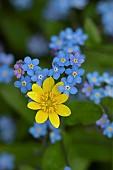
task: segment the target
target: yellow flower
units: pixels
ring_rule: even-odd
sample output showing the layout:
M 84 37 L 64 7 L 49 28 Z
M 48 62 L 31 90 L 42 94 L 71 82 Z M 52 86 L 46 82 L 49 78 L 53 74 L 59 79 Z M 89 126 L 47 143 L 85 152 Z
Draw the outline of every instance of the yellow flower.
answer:
M 58 87 L 59 85 L 63 85 L 63 82 L 60 82 L 55 85 L 54 79 L 52 77 L 48 77 L 43 83 L 42 89 L 39 85 L 35 84 L 32 85 L 32 91 L 27 93 L 28 96 L 33 100 L 34 100 L 33 102 L 29 102 L 27 107 L 33 110 L 39 110 L 36 115 L 35 118 L 36 122 L 39 123 L 43 123 L 49 118 L 50 121 L 54 127 L 58 128 L 60 124 L 60 120 L 58 115 L 63 116 L 69 116 L 71 113 L 70 109 L 62 103 L 63 103 L 68 99 L 68 95 L 64 94 L 60 94 L 62 93 L 58 91 Z

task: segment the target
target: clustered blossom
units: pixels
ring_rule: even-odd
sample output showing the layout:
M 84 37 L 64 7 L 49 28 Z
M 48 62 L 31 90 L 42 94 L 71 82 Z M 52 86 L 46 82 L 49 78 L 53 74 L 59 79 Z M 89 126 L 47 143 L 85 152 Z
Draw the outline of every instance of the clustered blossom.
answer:
M 9 144 L 13 142 L 15 138 L 16 128 L 16 126 L 14 122 L 10 116 L 4 115 L 5 116 L 0 116 L 0 140 L 4 142 L 5 143 Z
M 43 123 L 49 118 L 50 121 L 54 127 L 58 128 L 60 124 L 60 120 L 58 115 L 63 116 L 68 116 L 72 113 L 71 112 L 69 108 L 63 104 L 68 98 L 70 94 L 74 95 L 78 92 L 76 85 L 81 83 L 82 81 L 82 77 L 84 73 L 84 69 L 80 68 L 82 64 L 83 64 L 85 60 L 85 56 L 81 53 L 80 46 L 85 44 L 85 42 L 88 38 L 86 34 L 84 34 L 82 29 L 80 28 L 78 29 L 74 32 L 71 28 L 67 28 L 66 30 L 60 32 L 59 36 L 55 36 L 51 37 L 51 41 L 49 45 L 53 55 L 52 68 L 50 69 L 46 68 L 42 69 L 39 65 L 39 60 L 37 59 L 32 59 L 28 56 L 24 58 L 24 61 L 18 61 L 14 66 L 15 70 L 14 73 L 18 80 L 14 83 L 15 87 L 20 88 L 21 92 L 25 94 L 25 96 L 29 97 L 28 102 L 29 102 L 27 107 L 33 110 L 39 110 L 36 115 L 35 119 L 37 123 Z M 59 80 L 57 79 L 61 79 L 62 80 L 58 83 L 56 85 L 54 80 Z M 37 92 L 41 94 L 37 96 Z M 54 133 L 52 133 L 51 137 L 52 139 L 52 137 Z M 42 116 L 43 114 L 43 118 L 42 120 Z M 55 132 L 58 133 L 58 131 Z M 27 92 L 30 91 L 32 92 Z
M 100 1 L 97 5 L 97 11 L 100 15 L 101 14 L 102 17 L 101 20 L 104 27 L 104 32 L 109 35 L 112 36 L 113 36 L 113 4 L 112 0 L 107 0 L 109 1 L 103 0 L 105 1 Z
M 33 126 L 29 128 L 29 133 L 32 134 L 33 137 L 37 139 L 39 138 L 47 135 L 48 132 L 49 134 L 50 141 L 52 144 L 55 143 L 56 141 L 60 141 L 62 139 L 61 134 L 61 133 L 60 129 L 57 129 L 52 126 L 48 120 L 47 122 L 46 122 L 43 124 L 39 124 L 35 122 Z
M 95 104 L 100 104 L 102 99 L 106 97 L 113 98 L 113 76 L 112 76 L 106 72 L 101 75 L 99 75 L 99 73 L 95 71 L 96 72 L 90 73 L 89 73 L 86 75 L 87 79 L 86 83 L 85 81 L 82 89 L 82 91 L 86 96 L 90 100 L 94 101 Z M 96 125 L 97 125 L 103 130 L 103 134 L 109 137 L 110 138 L 112 138 L 113 136 L 113 122 L 110 123 L 110 119 L 109 121 L 107 114 L 103 114 L 103 115 L 100 119 L 96 121 Z
M 14 168 L 14 160 L 15 160 L 14 156 L 5 152 L 1 153 L 0 154 L 0 169 L 3 170 L 13 170 Z
M 83 89 L 82 87 L 82 91 L 90 100 L 94 101 L 95 104 L 99 104 L 103 98 L 108 97 L 109 97 L 113 98 L 113 76 L 111 76 L 107 73 L 106 72 L 102 74 L 104 75 L 99 75 L 99 73 L 95 71 L 96 72 L 90 73 L 89 73 L 86 75 L 87 79 L 87 80 L 84 84 Z
M 1 54 L 0 52 L 0 83 L 4 83 L 9 84 L 11 82 L 13 75 L 13 69 L 11 67 L 12 63 L 13 65 L 14 60 L 14 56 L 11 54 L 6 54 L 2 52 Z
M 80 1 L 76 0 L 49 0 L 49 1 L 46 6 L 43 12 L 43 15 L 45 19 L 52 20 L 61 20 L 66 18 L 69 14 L 72 8 L 75 8 L 80 10 L 84 8 L 87 5 L 88 1 L 89 0 L 78 0 Z
M 113 122 L 109 122 L 111 121 L 109 120 L 107 114 L 103 114 L 101 118 L 100 119 L 96 121 L 96 125 L 98 125 L 101 129 L 103 131 L 103 135 L 105 135 L 109 138 L 112 138 L 113 136 Z
M 48 53 L 48 49 L 49 51 L 48 47 L 48 43 L 47 42 L 42 35 L 38 34 L 34 35 L 28 38 L 26 42 L 26 49 L 29 54 L 35 56 L 39 56 L 39 57 L 43 56 Z M 43 51 L 42 49 L 43 46 Z

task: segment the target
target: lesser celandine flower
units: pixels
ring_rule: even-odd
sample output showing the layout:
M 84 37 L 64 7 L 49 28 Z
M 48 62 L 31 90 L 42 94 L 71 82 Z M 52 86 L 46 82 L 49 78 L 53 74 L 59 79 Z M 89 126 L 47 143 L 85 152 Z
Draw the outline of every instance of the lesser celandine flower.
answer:
M 50 121 L 55 128 L 58 128 L 60 124 L 59 114 L 61 116 L 69 116 L 71 113 L 70 109 L 62 103 L 63 103 L 68 100 L 68 95 L 64 94 L 60 94 L 62 93 L 58 91 L 58 86 L 63 84 L 63 82 L 60 82 L 55 85 L 54 79 L 52 77 L 48 77 L 43 83 L 42 89 L 39 85 L 35 84 L 32 85 L 32 91 L 27 93 L 27 94 L 33 101 L 28 103 L 28 108 L 32 109 L 33 110 L 40 110 L 37 113 L 35 118 L 37 123 L 43 123 L 49 118 Z

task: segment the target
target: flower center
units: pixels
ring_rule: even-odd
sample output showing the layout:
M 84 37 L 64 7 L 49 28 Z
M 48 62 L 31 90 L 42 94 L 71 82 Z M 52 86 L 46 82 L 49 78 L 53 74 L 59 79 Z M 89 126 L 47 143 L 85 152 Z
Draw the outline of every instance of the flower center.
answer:
M 78 63 L 78 59 L 74 58 L 73 62 L 76 63 Z
M 39 75 L 38 78 L 42 80 L 43 76 L 41 75 Z
M 26 82 L 24 80 L 22 83 L 22 86 L 26 86 Z
M 112 127 L 110 127 L 112 126 L 108 127 L 108 131 L 112 131 Z
M 94 76 L 92 79 L 93 82 L 96 82 L 97 80 Z
M 31 69 L 35 68 L 34 67 L 34 65 L 32 63 L 27 66 Z
M 54 71 L 57 72 L 58 70 L 58 68 L 56 67 L 54 67 Z
M 98 93 L 95 93 L 95 97 L 98 97 L 96 98 L 100 97 L 100 93 L 96 92 Z
M 91 88 L 89 87 L 86 89 L 89 91 L 91 91 Z
M 37 128 L 37 132 L 39 133 L 43 130 L 41 128 Z
M 69 90 L 70 88 L 70 86 L 66 85 L 65 88 L 65 90 Z
M 21 73 L 22 71 L 22 69 L 18 69 L 18 73 Z
M 101 122 L 104 123 L 105 123 L 105 121 L 102 117 Z
M 72 53 L 74 51 L 70 48 L 69 47 L 68 52 Z
M 45 92 L 41 97 L 41 99 L 39 103 L 41 107 L 41 108 L 44 112 L 51 113 L 55 112 L 58 106 L 57 100 L 55 95 L 51 92 Z
M 61 61 L 62 62 L 64 63 L 66 61 L 65 58 L 62 58 Z
M 74 77 L 77 76 L 77 72 L 73 72 L 72 74 Z
M 61 39 L 60 41 L 59 39 L 57 42 L 58 45 L 61 45 L 62 43 Z
M 2 75 L 3 77 L 7 77 L 8 76 L 8 72 L 7 71 L 3 71 Z

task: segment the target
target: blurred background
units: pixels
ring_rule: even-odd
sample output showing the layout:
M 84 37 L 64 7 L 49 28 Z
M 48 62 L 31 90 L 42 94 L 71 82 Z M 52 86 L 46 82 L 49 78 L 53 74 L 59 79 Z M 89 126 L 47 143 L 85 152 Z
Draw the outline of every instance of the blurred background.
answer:
M 3 53 L 9 54 L 14 56 L 14 61 L 11 62 L 10 67 L 12 68 L 16 61 L 24 59 L 25 56 L 29 56 L 32 58 L 38 58 L 40 61 L 40 66 L 43 68 L 51 68 L 51 64 L 53 57 L 49 48 L 49 45 L 51 36 L 60 34 L 59 32 L 69 27 L 75 30 L 80 27 L 82 28 L 84 32 L 89 36 L 84 46 L 81 47 L 82 53 L 86 55 L 86 60 L 82 67 L 85 69 L 85 74 L 89 72 L 97 71 L 102 74 L 104 71 L 113 72 L 113 6 L 110 8 L 100 3 L 103 1 L 95 0 L 39 0 L 0 0 L 0 58 Z M 65 160 L 68 160 L 72 170 L 112 170 L 113 152 L 113 141 L 102 135 L 102 134 L 95 124 L 96 118 L 89 117 L 91 120 L 84 122 L 80 117 L 76 119 L 75 123 L 67 120 L 65 123 L 65 128 L 61 126 L 63 142 L 57 142 L 51 145 L 45 137 L 35 138 L 28 132 L 34 121 L 34 113 L 26 108 L 27 100 L 14 85 L 15 78 L 13 78 L 10 84 L 0 82 L 0 170 L 6 170 L 10 169 L 21 170 L 62 170 L 66 165 Z M 113 100 L 111 99 L 108 103 L 109 109 L 113 114 Z M 84 109 L 84 114 L 90 114 L 90 110 Z M 9 168 L 3 169 L 3 163 L 8 165 Z M 79 111 L 74 108 L 74 103 L 72 106 L 74 112 Z M 108 0 L 103 2 L 109 2 Z M 92 111 L 93 113 L 93 106 Z

